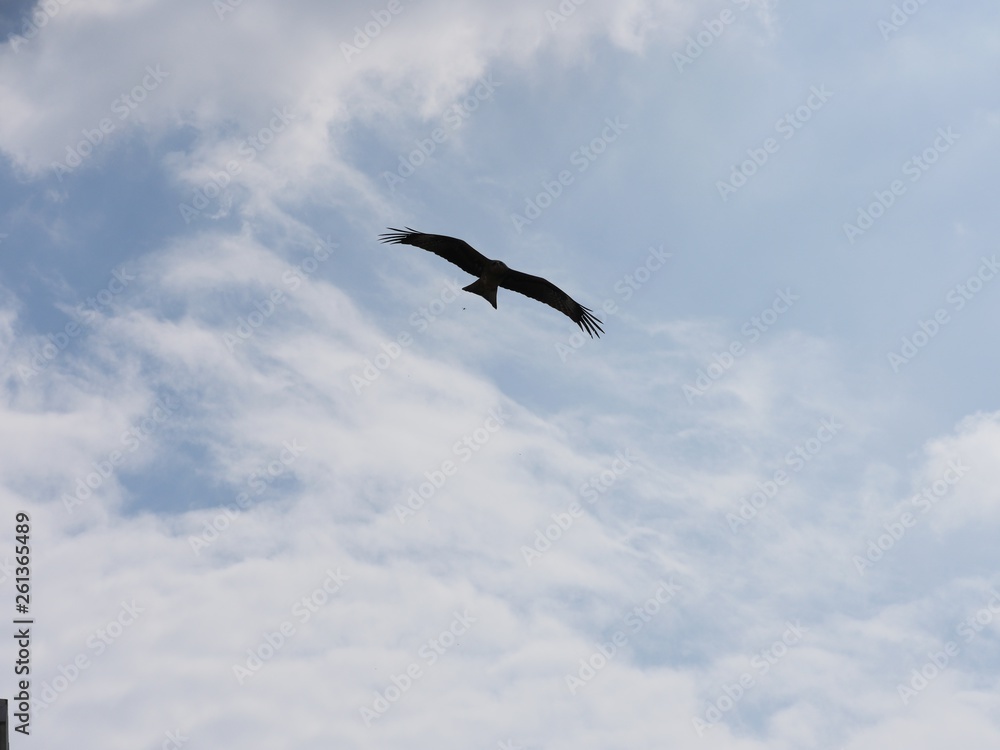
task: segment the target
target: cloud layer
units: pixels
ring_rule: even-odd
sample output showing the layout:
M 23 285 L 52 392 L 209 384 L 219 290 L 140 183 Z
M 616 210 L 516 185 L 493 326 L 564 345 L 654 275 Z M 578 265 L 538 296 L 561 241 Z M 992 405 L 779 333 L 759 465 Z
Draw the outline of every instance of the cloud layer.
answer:
M 996 487 L 1000 421 L 987 373 L 996 356 L 977 328 L 995 312 L 984 162 L 998 119 L 977 72 L 939 108 L 917 95 L 918 84 L 943 94 L 997 53 L 982 20 L 922 6 L 894 21 L 895 7 L 794 11 L 764 3 L 605 2 L 356 5 L 73 1 L 28 10 L 2 48 L 0 148 L 6 156 L 0 345 L 3 349 L 0 490 L 6 519 L 29 514 L 31 558 L 31 733 L 48 747 L 97 736 L 102 747 L 297 746 L 593 747 L 865 748 L 997 741 Z M 491 256 L 553 279 L 600 314 L 608 335 L 592 341 L 552 310 L 503 292 L 497 312 L 460 291 L 465 275 L 415 248 L 377 245 L 380 228 L 404 224 L 461 235 Z M 872 114 L 896 107 L 915 121 L 875 127 Z M 15 550 L 0 551 L 7 590 L 15 588 Z M 866 210 L 872 222 L 852 243 L 844 228 Z M 952 149 L 935 148 L 940 127 L 960 133 Z

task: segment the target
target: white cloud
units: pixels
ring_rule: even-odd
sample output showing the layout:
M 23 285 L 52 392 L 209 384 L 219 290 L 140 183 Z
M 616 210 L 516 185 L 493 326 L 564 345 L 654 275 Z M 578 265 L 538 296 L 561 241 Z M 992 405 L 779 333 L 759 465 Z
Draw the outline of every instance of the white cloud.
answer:
M 178 732 L 187 745 L 495 746 L 510 739 L 527 747 L 849 747 L 994 738 L 996 623 L 993 618 L 992 487 L 1000 415 L 976 406 L 923 437 L 911 382 L 884 369 L 879 338 L 850 343 L 827 332 L 831 320 L 855 314 L 853 297 L 829 276 L 837 263 L 886 287 L 898 281 L 898 258 L 831 260 L 822 239 L 795 247 L 814 267 L 768 255 L 766 242 L 796 244 L 800 214 L 788 203 L 775 215 L 746 190 L 742 208 L 719 207 L 711 182 L 721 133 L 758 144 L 740 102 L 770 131 L 771 48 L 744 59 L 748 34 L 769 46 L 791 23 L 770 4 L 752 3 L 756 21 L 717 41 L 678 83 L 659 67 L 692 31 L 727 7 L 684 2 L 403 4 L 385 25 L 384 6 L 242 3 L 220 19 L 209 2 L 182 11 L 164 2 L 123 5 L 74 0 L 34 37 L 0 49 L 0 142 L 23 186 L 58 184 L 60 203 L 26 201 L 3 219 L 46 227 L 49 244 L 18 233 L 15 246 L 38 251 L 4 283 L 0 319 L 3 370 L 0 430 L 3 518 L 31 511 L 33 608 L 33 734 L 51 747 L 91 735 L 103 745 L 158 746 Z M 477 229 L 527 270 L 620 303 L 603 336 L 559 356 L 576 329 L 558 313 L 510 293 L 495 311 L 465 294 L 419 326 L 410 315 L 439 299 L 454 270 L 415 249 L 378 247 L 370 227 L 434 211 L 436 224 L 478 227 L 467 186 L 484 189 L 485 215 L 498 220 L 605 116 L 609 90 L 626 90 L 631 138 L 519 241 Z M 378 176 L 397 148 L 427 130 L 484 75 L 504 70 L 504 95 L 462 128 L 463 159 L 433 196 L 431 178 L 393 196 Z M 613 284 L 645 258 L 652 222 L 667 226 L 675 256 L 625 304 Z M 50 163 L 117 111 L 127 111 L 69 181 L 53 177 Z M 851 143 L 815 166 L 784 150 L 794 178 L 780 192 L 811 194 L 832 178 Z M 73 302 L 95 269 L 125 269 L 136 278 L 88 313 Z M 897 688 L 951 639 L 961 649 L 909 703 Z M 802 303 L 754 338 L 743 327 L 791 282 Z M 926 512 L 912 498 L 959 461 L 970 467 Z M 130 143 L 148 149 L 133 165 L 161 170 L 145 183 L 116 163 Z M 708 121 L 715 126 L 670 152 L 676 122 Z M 385 26 L 349 61 L 342 50 L 369 21 Z M 713 231 L 725 224 L 741 239 L 720 256 Z M 145 186 L 156 205 L 117 211 Z M 970 618 L 990 619 L 967 641 L 960 626 Z M 894 329 L 881 317 L 866 324 L 891 341 Z M 850 301 L 824 309 L 826 285 Z M 802 76 L 823 71 L 814 57 L 802 56 Z M 747 69 L 769 84 L 742 90 Z M 144 101 L 114 109 L 138 85 Z M 821 201 L 834 230 L 839 207 Z M 930 348 L 910 370 L 934 363 Z
M 142 263 L 143 286 L 81 341 L 82 352 L 52 365 L 45 377 L 8 389 L 5 444 L 22 448 L 9 457 L 7 472 L 22 489 L 47 465 L 52 498 L 115 445 L 120 430 L 147 415 L 157 394 L 175 393 L 181 407 L 156 439 L 159 457 L 194 439 L 208 449 L 198 470 L 202 488 L 219 482 L 221 501 L 175 498 L 192 509 L 170 515 L 116 511 L 136 507 L 127 487 L 142 464 L 129 464 L 71 516 L 53 499 L 35 512 L 38 557 L 39 617 L 47 647 L 38 654 L 39 684 L 50 683 L 81 653 L 90 665 L 38 718 L 39 731 L 53 743 L 73 724 L 63 720 L 93 709 L 131 684 L 134 710 L 120 729 L 140 744 L 175 726 L 196 738 L 268 736 L 279 730 L 252 708 L 257 701 L 292 702 L 300 744 L 346 736 L 395 743 L 414 731 L 441 741 L 473 741 L 472 726 L 423 723 L 425 714 L 480 716 L 482 729 L 548 744 L 560 737 L 585 746 L 627 736 L 638 742 L 665 731 L 684 743 L 708 705 L 745 671 L 755 676 L 754 690 L 708 736 L 754 746 L 740 717 L 818 690 L 823 704 L 847 701 L 854 685 L 817 681 L 817 675 L 842 670 L 870 680 L 864 654 L 845 653 L 855 629 L 824 614 L 831 601 L 846 604 L 861 582 L 847 560 L 824 552 L 859 545 L 854 528 L 814 525 L 812 505 L 847 500 L 851 481 L 835 492 L 822 468 L 859 445 L 859 435 L 846 430 L 784 489 L 737 539 L 722 517 L 805 436 L 800 425 L 757 405 L 760 394 L 805 376 L 804 395 L 837 378 L 835 359 L 808 366 L 786 357 L 803 346 L 797 336 L 776 339 L 732 375 L 737 401 L 722 398 L 677 416 L 677 438 L 662 435 L 660 410 L 626 403 L 628 419 L 592 407 L 586 419 L 557 412 L 543 420 L 481 378 L 408 349 L 366 392 L 355 396 L 348 378 L 382 335 L 361 317 L 347 297 L 324 281 L 306 278 L 282 311 L 231 354 L 221 342 L 232 322 L 219 315 L 218 298 L 230 290 L 251 301 L 287 264 L 248 238 L 219 243 L 212 263 L 206 263 L 201 237 Z M 996 419 L 980 415 L 931 445 L 915 480 L 932 475 L 955 449 L 981 460 L 989 454 Z M 744 463 L 717 460 L 712 478 L 685 457 L 689 442 L 731 446 L 775 444 Z M 628 641 L 573 697 L 565 678 L 619 629 Z M 358 713 L 412 664 L 421 676 L 367 731 Z M 615 454 L 604 445 L 643 445 L 640 458 L 592 501 L 579 488 L 611 467 Z M 303 623 L 292 606 L 340 568 L 350 579 Z M 809 633 L 763 675 L 753 658 L 782 639 L 788 621 L 800 621 Z M 477 623 L 447 652 L 420 650 L 466 608 Z M 811 700 L 773 715 L 772 738 L 801 737 Z M 680 591 L 633 633 L 628 616 L 669 579 Z M 144 612 L 101 651 L 94 638 L 133 599 Z M 731 582 L 763 589 L 767 606 L 718 599 L 712 592 Z M 442 482 L 405 524 L 393 512 L 413 487 Z M 797 410 L 847 409 L 846 422 L 865 423 L 850 397 L 802 403 L 795 395 Z M 268 637 L 281 648 L 240 685 L 232 667 L 246 664 L 248 648 L 266 654 Z M 526 566 L 521 549 L 555 524 L 540 560 Z M 91 358 L 101 358 L 100 380 L 68 377 Z M 465 461 L 454 445 L 479 430 L 478 450 Z M 855 580 L 855 584 L 816 597 L 815 581 Z M 157 681 L 136 683 L 135 659 L 141 654 Z M 493 432 L 482 429 L 489 410 L 499 406 L 506 422 Z M 102 582 L 82 611 L 71 591 Z M 279 467 L 287 440 L 305 448 Z M 24 494 L 5 498 L 8 511 L 32 501 Z M 664 731 L 661 694 L 674 694 Z M 251 476 L 267 480 L 258 495 Z M 577 431 L 599 423 L 603 434 Z M 571 502 L 583 509 L 568 522 Z M 970 506 L 966 522 L 982 522 Z M 295 630 L 276 637 L 286 620 Z M 63 416 L 48 417 L 57 401 Z M 444 461 L 458 468 L 445 478 Z

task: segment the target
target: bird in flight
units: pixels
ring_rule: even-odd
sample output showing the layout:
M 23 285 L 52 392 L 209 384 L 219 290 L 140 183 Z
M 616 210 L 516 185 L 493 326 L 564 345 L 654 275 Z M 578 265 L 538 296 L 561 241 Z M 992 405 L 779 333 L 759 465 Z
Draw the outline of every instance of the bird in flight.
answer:
M 501 261 L 488 259 L 463 240 L 447 236 L 422 233 L 407 227 L 405 231 L 390 227 L 391 231 L 380 235 L 380 240 L 385 243 L 412 245 L 431 252 L 445 259 L 478 278 L 462 290 L 481 296 L 497 308 L 497 288 L 503 287 L 547 304 L 568 316 L 593 338 L 603 332 L 600 321 L 592 313 L 591 309 L 582 306 L 548 280 L 511 269 Z

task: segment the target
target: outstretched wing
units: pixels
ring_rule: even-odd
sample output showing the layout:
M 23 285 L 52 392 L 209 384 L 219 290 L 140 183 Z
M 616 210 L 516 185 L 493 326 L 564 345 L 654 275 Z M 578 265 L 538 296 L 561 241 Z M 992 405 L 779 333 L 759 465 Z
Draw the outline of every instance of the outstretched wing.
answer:
M 390 227 L 391 232 L 379 235 L 380 240 L 385 243 L 404 244 L 415 246 L 433 253 L 456 265 L 468 273 L 478 277 L 482 275 L 489 263 L 488 259 L 463 240 L 447 236 L 421 233 L 407 227 L 405 231 Z
M 603 330 L 601 323 L 592 313 L 590 309 L 582 306 L 553 284 L 546 279 L 513 270 L 510 270 L 501 277 L 499 285 L 544 303 L 567 315 L 592 337 L 599 337 Z

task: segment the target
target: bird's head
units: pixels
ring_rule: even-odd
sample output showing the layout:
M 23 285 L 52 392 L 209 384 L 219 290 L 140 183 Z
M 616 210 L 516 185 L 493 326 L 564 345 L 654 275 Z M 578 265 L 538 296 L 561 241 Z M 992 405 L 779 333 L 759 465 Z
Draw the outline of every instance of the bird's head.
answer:
M 506 264 L 501 261 L 497 260 L 490 260 L 490 269 L 491 275 L 498 275 L 506 272 L 510 269 Z

